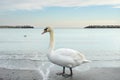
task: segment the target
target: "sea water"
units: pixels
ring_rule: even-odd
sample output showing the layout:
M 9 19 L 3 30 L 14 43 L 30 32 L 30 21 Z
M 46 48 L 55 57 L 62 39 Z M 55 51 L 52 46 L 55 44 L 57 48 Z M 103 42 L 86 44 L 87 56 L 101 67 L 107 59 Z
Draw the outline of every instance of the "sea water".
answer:
M 74 28 L 60 29 L 56 28 L 54 29 L 55 35 L 55 49 L 62 48 L 69 48 L 77 50 L 84 54 L 87 58 L 87 59 L 91 60 L 91 63 L 87 64 L 91 67 L 120 67 L 120 29 L 72 29 Z M 43 35 L 41 35 L 43 29 L 0 29 L 0 67 L 14 69 L 39 69 L 44 70 L 45 66 L 47 67 L 49 67 L 44 64 L 48 64 L 52 65 L 47 58 L 46 54 L 48 53 L 49 43 L 49 34 L 47 33 Z M 41 74 L 45 73 L 43 72 L 43 70 Z

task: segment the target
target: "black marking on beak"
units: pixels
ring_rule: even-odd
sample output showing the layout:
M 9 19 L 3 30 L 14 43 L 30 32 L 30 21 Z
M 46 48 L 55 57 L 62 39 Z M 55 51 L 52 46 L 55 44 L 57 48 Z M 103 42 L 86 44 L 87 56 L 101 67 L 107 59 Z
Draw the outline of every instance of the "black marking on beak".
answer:
M 47 31 L 48 28 L 45 28 L 44 31 Z
M 46 33 L 48 28 L 46 28 L 45 27 L 44 32 L 40 33 L 42 34 Z

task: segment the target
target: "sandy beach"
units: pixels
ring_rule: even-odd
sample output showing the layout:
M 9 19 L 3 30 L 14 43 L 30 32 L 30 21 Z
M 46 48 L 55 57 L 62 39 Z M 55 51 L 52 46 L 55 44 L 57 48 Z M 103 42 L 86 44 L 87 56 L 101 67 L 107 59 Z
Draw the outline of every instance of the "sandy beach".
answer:
M 38 71 L 34 70 L 24 70 L 10 69 L 0 68 L 0 80 L 120 80 L 120 68 L 93 68 L 87 71 L 82 72 L 75 70 L 74 69 L 74 73 L 73 77 L 65 78 L 61 76 L 58 76 L 54 73 L 59 72 L 54 69 L 53 71 L 53 69 L 51 70 L 49 75 L 48 78 L 43 78 L 43 76 Z

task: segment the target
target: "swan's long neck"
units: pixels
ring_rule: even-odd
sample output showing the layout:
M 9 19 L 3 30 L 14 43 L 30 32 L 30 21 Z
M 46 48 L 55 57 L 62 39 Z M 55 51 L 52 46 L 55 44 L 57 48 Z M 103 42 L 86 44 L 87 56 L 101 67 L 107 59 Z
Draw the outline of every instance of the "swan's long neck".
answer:
M 54 30 L 50 31 L 50 51 L 54 50 L 54 31 L 52 31 Z

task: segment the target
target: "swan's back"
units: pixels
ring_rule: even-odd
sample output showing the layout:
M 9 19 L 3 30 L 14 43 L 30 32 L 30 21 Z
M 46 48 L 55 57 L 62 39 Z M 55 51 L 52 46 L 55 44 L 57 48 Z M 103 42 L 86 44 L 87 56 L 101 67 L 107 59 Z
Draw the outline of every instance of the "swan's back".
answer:
M 66 48 L 63 48 L 55 50 L 52 56 L 51 60 L 52 62 L 61 66 L 72 67 L 73 67 L 77 66 L 81 64 L 86 60 L 84 55 L 82 54 L 78 51 L 71 49 Z
M 66 56 L 73 58 L 78 58 L 82 60 L 84 57 L 81 53 L 75 50 L 66 48 L 63 48 L 55 50 L 55 53 L 60 55 L 64 56 L 68 57 Z

